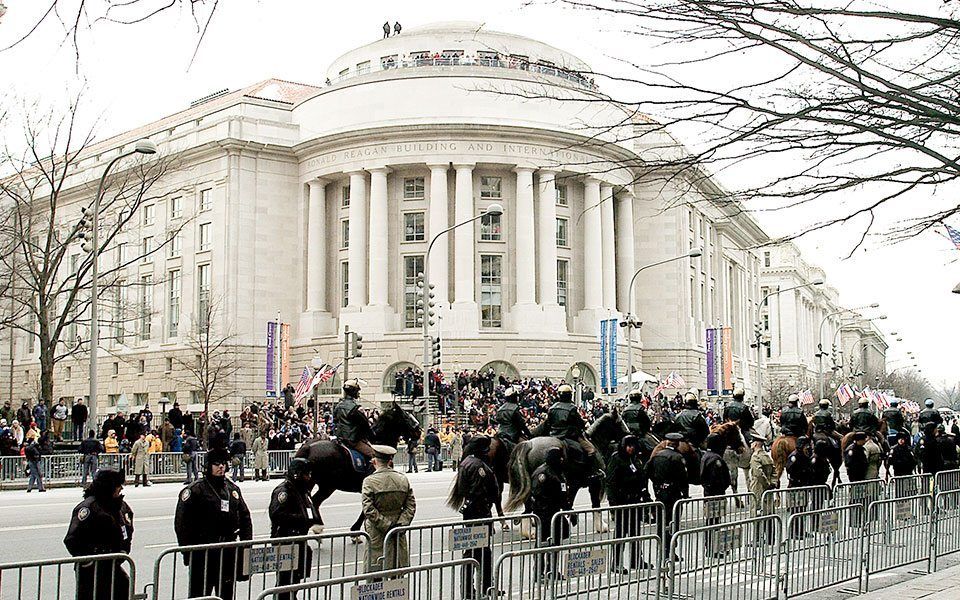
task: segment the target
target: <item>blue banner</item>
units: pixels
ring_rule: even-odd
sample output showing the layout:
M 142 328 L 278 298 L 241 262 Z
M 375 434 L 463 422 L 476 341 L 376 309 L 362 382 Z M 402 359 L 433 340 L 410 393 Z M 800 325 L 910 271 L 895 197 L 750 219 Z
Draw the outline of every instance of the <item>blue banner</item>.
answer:
M 608 340 L 606 329 L 608 324 L 608 320 L 600 320 L 600 386 L 602 390 L 606 390 L 608 386 L 608 352 L 607 348 Z
M 608 320 L 608 344 L 607 342 L 609 356 L 608 361 L 608 366 L 610 373 L 609 377 L 610 383 L 609 389 L 611 393 L 615 393 L 618 385 L 617 370 L 617 346 L 618 320 L 616 318 Z

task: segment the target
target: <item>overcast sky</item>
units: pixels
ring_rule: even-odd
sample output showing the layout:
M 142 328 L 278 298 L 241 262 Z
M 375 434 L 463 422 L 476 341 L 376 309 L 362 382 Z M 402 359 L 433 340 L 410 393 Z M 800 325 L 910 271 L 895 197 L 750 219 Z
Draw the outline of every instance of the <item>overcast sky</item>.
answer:
M 26 44 L 0 55 L 0 70 L 6 90 L 4 104 L 25 99 L 52 103 L 66 96 L 65 91 L 84 85 L 88 116 L 101 118 L 98 138 L 117 133 L 183 109 L 192 100 L 224 88 L 236 89 L 270 77 L 322 85 L 328 64 L 344 52 L 380 38 L 385 19 L 411 27 L 435 21 L 468 20 L 483 22 L 487 27 L 536 38 L 578 55 L 600 73 L 624 68 L 611 57 L 626 56 L 636 62 L 655 61 L 657 49 L 635 39 L 626 39 L 612 28 L 587 15 L 548 4 L 523 7 L 519 1 L 489 0 L 478 2 L 367 0 L 363 2 L 334 3 L 311 0 L 224 0 L 194 62 L 189 66 L 198 34 L 189 14 L 172 11 L 143 25 L 121 26 L 104 23 L 80 36 L 81 60 L 78 68 L 71 45 L 61 45 L 62 31 L 52 24 L 42 29 Z M 949 292 L 960 279 L 960 254 L 943 237 L 933 234 L 891 247 L 872 239 L 849 260 L 844 260 L 859 232 L 838 228 L 798 241 L 808 260 L 827 269 L 828 281 L 840 291 L 842 304 L 850 307 L 880 301 L 889 319 L 877 322 L 891 344 L 888 356 L 892 369 L 908 363 L 900 360 L 909 349 L 919 357 L 924 374 L 937 387 L 944 380 L 959 381 L 950 340 L 960 339 L 960 297 Z M 0 45 L 6 46 L 43 4 L 34 0 L 3 0 L 9 11 L 0 23 Z M 773 235 L 788 233 L 796 226 L 797 215 L 757 214 L 758 221 Z M 738 181 L 722 176 L 723 185 L 736 190 Z M 891 340 L 890 332 L 897 331 L 903 342 Z M 704 78 L 718 76 L 705 71 Z

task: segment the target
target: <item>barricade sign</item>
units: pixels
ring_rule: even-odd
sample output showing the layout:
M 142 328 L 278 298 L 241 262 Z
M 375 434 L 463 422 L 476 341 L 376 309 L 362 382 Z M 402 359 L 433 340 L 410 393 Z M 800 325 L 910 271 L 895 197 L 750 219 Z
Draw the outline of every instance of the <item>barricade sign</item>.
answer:
M 859 503 L 852 505 L 798 513 L 790 516 L 787 525 L 788 536 L 783 540 L 787 596 L 794 596 L 854 580 L 860 581 L 862 575 L 863 537 L 860 527 L 864 520 L 865 510 Z
M 734 522 L 689 529 L 682 529 L 674 533 L 671 540 L 668 567 L 668 599 L 698 598 L 752 600 L 775 600 L 781 587 L 780 546 L 782 524 L 779 516 L 774 514 Z
M 715 497 L 682 499 L 675 504 L 672 525 L 674 531 L 705 526 L 751 518 L 756 516 L 756 499 L 753 493 L 739 493 Z
M 300 554 L 300 546 L 296 544 L 281 544 L 274 546 L 258 547 L 246 549 L 243 564 L 243 572 L 246 576 L 259 573 L 291 571 L 297 566 Z
M 831 499 L 831 491 L 829 487 L 822 485 L 814 486 L 780 489 L 773 489 L 765 491 L 761 499 L 761 511 L 763 515 L 780 515 L 782 526 L 786 526 L 789 516 L 797 513 L 820 510 L 829 506 Z M 782 534 L 786 537 L 786 531 Z
M 450 531 L 450 547 L 452 552 L 459 552 L 487 547 L 490 542 L 490 527 L 486 524 L 466 526 L 455 528 Z
M 919 562 L 927 562 L 929 567 L 932 556 L 931 545 L 933 507 L 933 497 L 929 495 L 918 495 L 907 498 L 897 498 L 875 502 L 870 505 L 865 533 L 865 551 L 867 558 L 867 572 L 865 576 L 865 587 L 869 591 L 869 575 L 886 570 Z
M 407 600 L 409 597 L 409 583 L 406 578 L 401 579 L 383 580 L 369 583 L 356 583 L 351 589 L 351 600 Z
M 658 535 L 662 538 L 666 524 L 664 520 L 664 505 L 658 501 L 636 504 L 567 510 L 556 513 L 550 523 L 550 535 L 555 544 L 563 543 L 576 544 L 599 540 L 604 540 L 646 535 Z
M 934 547 L 932 570 L 936 570 L 938 558 L 960 551 L 960 490 L 940 492 L 935 496 L 935 517 L 933 521 L 933 532 L 932 536 Z
M 607 550 L 603 548 L 586 548 L 581 550 L 569 552 L 566 557 L 566 568 L 565 575 L 568 577 L 579 577 L 589 575 L 601 575 L 606 571 L 607 565 Z
M 833 499 L 833 506 L 840 507 L 851 505 L 859 505 L 863 507 L 863 515 L 866 516 L 866 511 L 871 503 L 880 500 L 885 499 L 885 489 L 883 481 L 878 479 L 873 479 L 856 482 L 842 483 L 835 486 L 832 493 Z M 860 523 L 851 523 L 856 527 Z
M 72 600 L 85 597 L 100 600 L 126 600 L 133 597 L 136 584 L 136 568 L 129 556 L 120 553 L 0 564 L 0 599 L 15 598 L 19 600 Z
M 896 498 L 909 498 L 918 495 L 923 495 L 932 494 L 933 477 L 930 473 L 891 477 L 886 488 L 887 494 L 887 499 Z

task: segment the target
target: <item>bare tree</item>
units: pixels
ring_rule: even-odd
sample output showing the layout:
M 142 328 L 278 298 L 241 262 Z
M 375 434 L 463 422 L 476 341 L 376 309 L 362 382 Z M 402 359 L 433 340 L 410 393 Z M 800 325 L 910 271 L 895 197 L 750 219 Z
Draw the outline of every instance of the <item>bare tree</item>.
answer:
M 960 409 L 960 382 L 950 385 L 945 383 L 936 393 L 936 397 L 940 404 L 956 410 Z
M 892 389 L 897 397 L 916 401 L 921 403 L 926 398 L 934 396 L 934 391 L 928 380 L 915 370 L 911 369 L 898 369 L 881 377 L 878 383 L 878 389 Z
M 0 305 L 4 310 L 0 323 L 23 335 L 32 349 L 36 345 L 40 364 L 39 398 L 48 403 L 54 398 L 54 368 L 60 360 L 89 351 L 89 338 L 83 340 L 82 328 L 89 325 L 89 314 L 92 255 L 81 250 L 82 209 L 91 206 L 98 181 L 77 183 L 77 162 L 91 155 L 92 132 L 77 131 L 78 101 L 73 101 L 64 113 L 26 114 L 22 140 L 7 140 L 7 144 L 18 143 L 22 151 L 6 146 L 0 152 L 0 171 L 6 175 L 0 181 Z M 123 328 L 138 312 L 135 303 L 126 299 L 147 282 L 127 279 L 127 268 L 148 259 L 172 241 L 186 222 L 169 227 L 161 240 L 149 246 L 132 237 L 140 223 L 142 206 L 156 204 L 178 191 L 164 187 L 163 180 L 176 164 L 168 158 L 145 161 L 132 159 L 119 165 L 119 171 L 108 180 L 101 203 L 100 226 L 100 290 L 97 297 L 107 316 L 100 325 L 110 332 L 101 339 L 123 343 Z

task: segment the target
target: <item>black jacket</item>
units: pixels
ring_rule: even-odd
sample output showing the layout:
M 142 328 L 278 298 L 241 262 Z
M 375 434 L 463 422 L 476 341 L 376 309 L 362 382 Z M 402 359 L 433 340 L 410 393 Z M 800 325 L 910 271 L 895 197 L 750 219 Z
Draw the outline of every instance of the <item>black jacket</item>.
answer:
M 904 425 L 905 422 L 903 413 L 897 408 L 888 408 L 883 411 L 882 416 L 883 421 L 886 422 L 889 436 L 905 429 Z
M 367 417 L 361 412 L 359 404 L 352 397 L 344 397 L 337 405 L 334 410 L 334 434 L 337 438 L 350 443 L 354 443 L 365 440 L 369 440 L 372 436 L 372 431 Z
M 682 411 L 674 420 L 674 430 L 684 435 L 689 443 L 697 447 L 701 447 L 709 434 L 709 428 L 706 422 L 705 418 L 700 410 L 687 408 Z
M 854 411 L 851 416 L 849 424 L 852 430 L 864 432 L 871 436 L 876 435 L 880 427 L 880 421 L 874 412 L 869 409 L 862 408 Z
M 605 480 L 606 492 L 611 506 L 633 504 L 650 501 L 647 476 L 638 454 L 628 455 L 622 449 L 611 454 L 606 464 L 606 476 Z
M 252 524 L 250 512 L 240 492 L 240 488 L 228 479 L 224 478 L 218 482 L 209 477 L 204 477 L 181 490 L 175 514 L 175 530 L 179 545 L 192 545 L 252 539 Z M 222 502 L 227 502 L 228 511 L 221 510 Z
M 622 414 L 622 420 L 632 434 L 640 438 L 650 432 L 652 426 L 650 418 L 641 402 L 635 402 L 628 405 L 624 410 Z
M 76 425 L 81 425 L 87 421 L 88 415 L 88 409 L 86 405 L 80 404 L 76 404 L 72 406 L 71 416 L 72 422 Z M 81 434 L 84 432 L 77 432 Z
M 531 437 L 530 432 L 527 426 L 524 418 L 516 402 L 509 401 L 505 401 L 498 409 L 496 413 L 496 421 L 498 425 L 498 434 L 502 437 L 513 443 L 518 443 L 520 436 Z
M 96 455 L 104 451 L 101 442 L 95 438 L 85 438 L 80 444 L 79 449 L 79 453 L 83 455 Z
M 916 467 L 916 460 L 909 445 L 905 444 L 902 445 L 898 443 L 891 450 L 889 456 L 889 463 L 893 468 L 895 476 L 909 475 L 913 473 Z
M 863 481 L 866 477 L 868 462 L 864 448 L 858 444 L 854 443 L 850 443 L 844 453 L 844 462 L 850 482 Z
M 711 450 L 706 450 L 703 454 L 701 460 L 701 480 L 704 496 L 712 496 L 723 495 L 731 484 L 730 473 L 721 456 Z
M 540 515 L 542 527 L 548 531 L 550 527 L 550 517 L 557 512 L 570 509 L 572 505 L 565 477 L 544 464 L 537 468 L 532 475 L 530 499 L 534 514 Z
M 728 421 L 739 420 L 739 424 L 742 431 L 748 431 L 753 428 L 755 419 L 751 410 L 742 402 L 734 400 L 727 404 L 723 410 L 722 417 L 724 421 Z
M 313 505 L 308 492 L 301 490 L 289 479 L 285 479 L 273 490 L 268 510 L 271 526 L 271 537 L 282 537 L 299 536 L 308 534 L 310 527 L 322 523 Z
M 780 419 L 781 431 L 782 435 L 789 436 L 801 436 L 806 435 L 808 427 L 808 423 L 802 408 L 789 406 L 782 409 Z
M 655 492 L 668 488 L 684 497 L 688 497 L 689 481 L 685 460 L 679 452 L 671 448 L 666 448 L 649 460 L 646 470 Z
M 492 517 L 492 507 L 496 501 L 499 491 L 498 481 L 491 467 L 478 456 L 466 456 L 459 465 L 455 484 L 459 493 L 464 499 L 464 504 L 461 509 L 464 519 L 479 519 Z
M 229 447 L 229 451 L 231 458 L 238 457 L 242 457 L 246 454 L 247 450 L 246 443 L 239 439 L 233 441 Z
M 788 477 L 788 487 L 792 488 L 797 487 L 805 487 L 815 484 L 816 476 L 814 471 L 815 467 L 812 458 L 801 451 L 797 450 L 788 457 L 785 469 Z
M 102 500 L 90 495 L 74 508 L 67 534 L 64 539 L 64 544 L 71 556 L 118 553 L 130 553 L 133 530 L 133 512 L 122 498 Z

